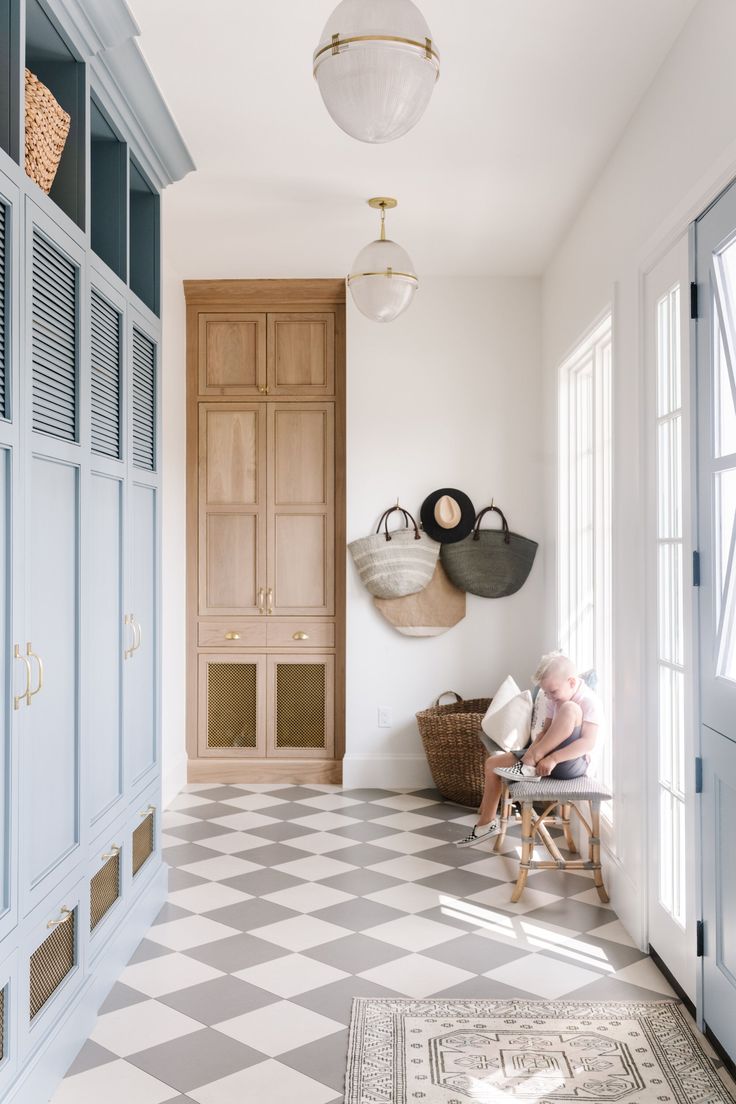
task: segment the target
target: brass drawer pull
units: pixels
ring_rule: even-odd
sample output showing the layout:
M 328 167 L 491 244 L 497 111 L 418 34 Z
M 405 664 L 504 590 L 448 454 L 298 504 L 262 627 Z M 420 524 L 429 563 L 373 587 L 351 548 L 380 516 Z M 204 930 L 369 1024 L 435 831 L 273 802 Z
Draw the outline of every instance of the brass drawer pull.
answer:
M 241 638 L 240 633 L 234 631 L 230 631 L 225 634 L 225 640 L 240 640 Z
M 124 650 L 124 660 L 128 660 L 133 654 L 136 649 L 137 634 L 135 628 L 135 620 L 132 614 L 126 614 L 124 618 L 124 625 L 132 627 L 133 633 L 133 644 Z
M 150 805 L 145 809 L 139 812 L 138 816 L 142 818 L 147 816 L 156 812 L 156 808 L 154 805 Z
M 111 859 L 119 855 L 122 846 L 113 844 L 111 847 L 110 851 L 106 852 L 102 854 L 101 859 L 106 861 Z
M 257 607 L 259 615 L 263 615 L 264 611 L 263 605 L 264 601 L 265 593 L 263 588 L 259 588 L 257 598 Z
M 267 594 L 267 614 L 269 615 L 273 614 L 273 589 L 268 587 Z
M 63 906 L 60 911 L 61 914 L 59 918 L 47 922 L 47 928 L 51 929 L 66 923 L 72 915 L 72 910 L 65 906 Z
M 293 640 L 304 641 L 309 639 L 309 635 L 302 631 L 293 633 Z
M 44 667 L 42 659 L 32 650 L 32 645 L 29 641 L 26 646 L 26 653 L 27 657 L 35 659 L 38 666 L 38 683 L 35 689 L 29 689 L 28 694 L 28 703 L 31 704 L 31 699 L 42 690 L 44 683 Z

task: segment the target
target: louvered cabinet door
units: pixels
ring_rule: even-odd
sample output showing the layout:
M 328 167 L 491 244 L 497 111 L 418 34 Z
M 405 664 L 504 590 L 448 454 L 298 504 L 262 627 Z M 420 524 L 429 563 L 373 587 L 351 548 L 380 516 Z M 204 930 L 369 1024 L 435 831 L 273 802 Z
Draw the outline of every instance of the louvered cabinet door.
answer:
M 267 582 L 266 561 L 266 406 L 262 403 L 244 404 L 204 403 L 199 406 L 199 601 L 200 615 L 227 615 L 259 617 L 264 616 Z
M 334 655 L 272 655 L 268 657 L 268 703 L 267 756 L 275 758 L 306 758 L 329 759 L 334 757 Z
M 268 404 L 269 451 L 268 474 L 268 585 L 267 606 L 272 615 L 332 616 L 335 608 L 334 513 L 334 403 L 288 403 Z

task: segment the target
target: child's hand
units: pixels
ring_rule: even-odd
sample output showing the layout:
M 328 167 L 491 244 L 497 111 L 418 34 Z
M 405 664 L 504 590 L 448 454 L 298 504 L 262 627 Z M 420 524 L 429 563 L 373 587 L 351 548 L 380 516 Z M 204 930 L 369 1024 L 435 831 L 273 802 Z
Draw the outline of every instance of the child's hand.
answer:
M 547 755 L 536 764 L 537 774 L 543 777 L 549 776 L 557 764 L 556 760 L 553 755 Z

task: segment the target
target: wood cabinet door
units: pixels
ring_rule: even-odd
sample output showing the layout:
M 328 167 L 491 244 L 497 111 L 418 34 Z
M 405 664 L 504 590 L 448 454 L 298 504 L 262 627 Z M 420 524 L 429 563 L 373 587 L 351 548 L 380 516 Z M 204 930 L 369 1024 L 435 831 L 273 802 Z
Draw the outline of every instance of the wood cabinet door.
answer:
M 335 370 L 335 313 L 269 313 L 268 318 L 268 395 L 311 396 L 328 396 L 334 394 Z
M 335 572 L 334 567 L 334 403 L 269 403 L 268 408 L 268 571 L 267 610 L 271 615 L 334 615 Z
M 224 615 L 259 616 L 265 607 L 266 573 L 266 404 L 216 404 L 200 403 L 199 446 L 199 612 L 203 615 Z
M 267 756 L 275 758 L 334 758 L 334 655 L 287 655 L 268 656 L 268 699 Z
M 266 699 L 265 688 L 266 658 L 258 655 L 206 654 L 199 657 L 199 699 L 198 750 L 200 755 L 207 757 L 263 757 L 266 753 Z
M 246 396 L 266 393 L 266 314 L 240 313 L 199 313 L 199 393 L 204 396 Z

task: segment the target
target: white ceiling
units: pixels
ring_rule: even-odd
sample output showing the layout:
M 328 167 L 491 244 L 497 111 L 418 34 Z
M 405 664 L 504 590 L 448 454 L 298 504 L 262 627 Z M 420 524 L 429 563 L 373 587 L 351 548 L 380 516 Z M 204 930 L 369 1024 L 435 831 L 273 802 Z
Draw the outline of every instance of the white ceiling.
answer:
M 389 234 L 408 248 L 420 274 L 528 274 L 541 272 L 698 0 L 418 0 L 442 54 L 442 74 L 424 119 L 407 137 L 383 146 L 369 146 L 345 136 L 328 117 L 312 75 L 310 58 L 335 0 L 160 0 L 128 0 L 141 29 L 141 46 L 199 169 L 167 191 L 164 208 L 165 254 L 182 278 L 343 276 L 357 251 L 376 234 L 377 220 L 363 202 L 373 194 L 395 195 L 401 205 L 388 219 Z

